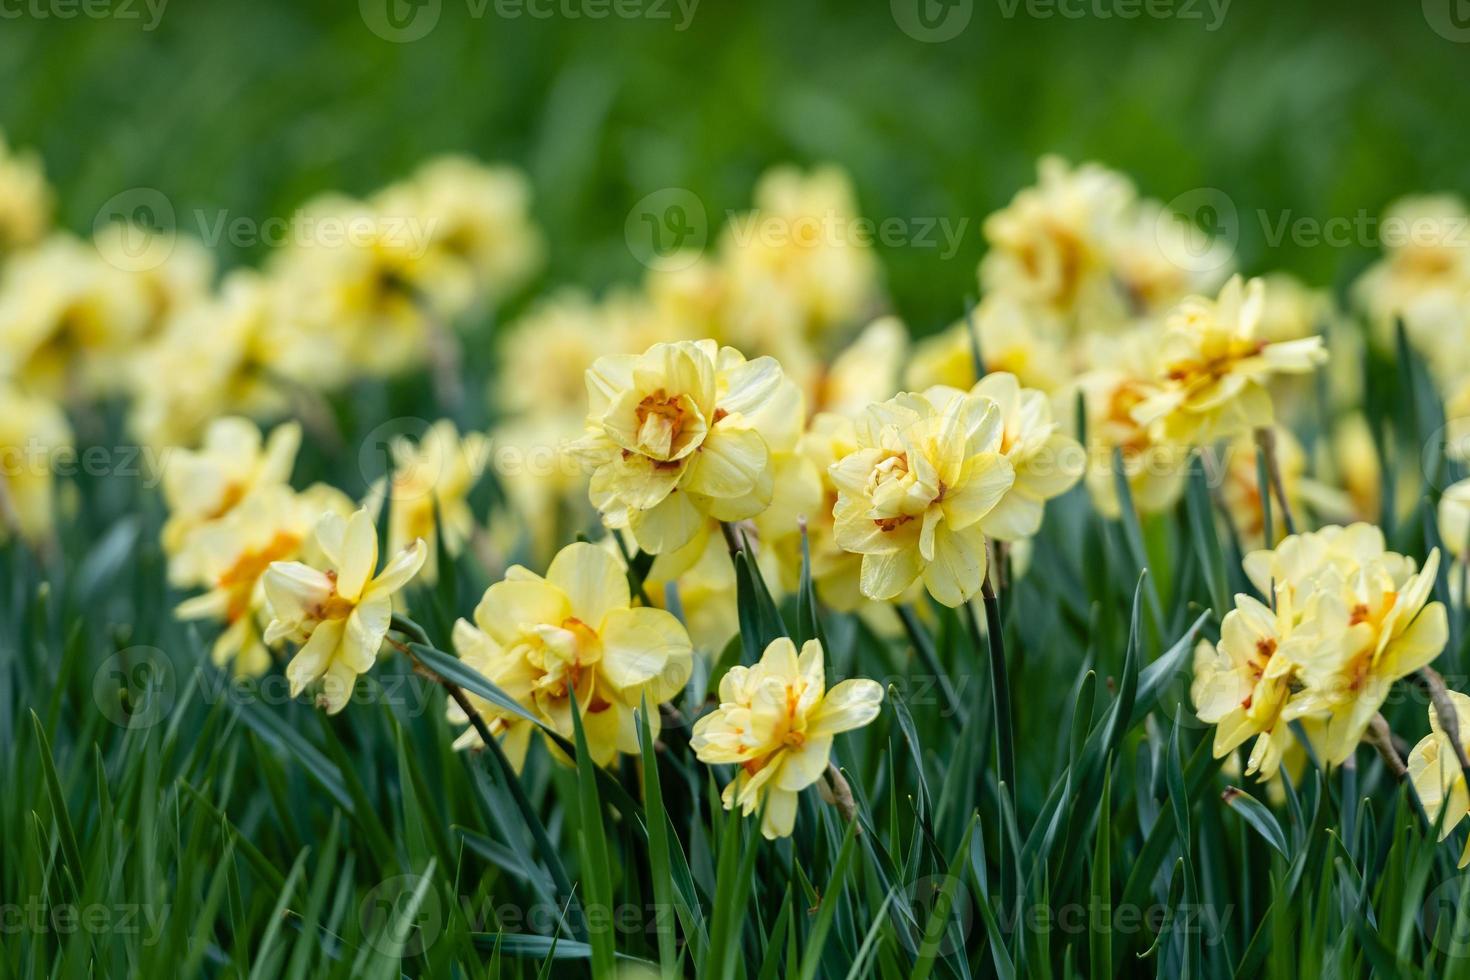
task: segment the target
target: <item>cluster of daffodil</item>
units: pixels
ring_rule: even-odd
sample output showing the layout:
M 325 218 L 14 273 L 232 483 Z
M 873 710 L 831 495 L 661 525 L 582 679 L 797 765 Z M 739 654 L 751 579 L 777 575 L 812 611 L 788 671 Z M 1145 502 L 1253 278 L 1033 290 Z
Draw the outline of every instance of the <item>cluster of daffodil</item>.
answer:
M 212 420 L 235 413 L 261 418 L 287 416 L 306 392 L 329 390 L 357 376 L 413 369 L 437 350 L 453 348 L 448 323 L 499 300 L 526 281 L 539 265 L 544 247 L 528 216 L 529 192 L 520 174 L 455 156 L 429 162 L 410 178 L 360 201 L 333 194 L 311 201 L 279 226 L 281 242 L 260 271 L 235 269 L 218 282 L 214 257 L 198 240 L 172 230 L 121 220 L 102 225 L 89 242 L 52 227 L 53 196 L 36 156 L 11 152 L 0 137 L 0 419 L 0 446 L 7 454 L 0 504 L 0 536 L 16 530 L 31 541 L 43 542 L 53 525 L 52 461 L 72 446 L 64 407 L 120 396 L 130 400 L 130 429 L 144 444 L 160 450 L 195 443 Z
M 289 483 L 302 432 L 296 422 L 281 424 L 265 438 L 251 420 L 226 416 L 210 424 L 199 449 L 176 448 L 163 459 L 162 486 L 169 513 L 162 539 L 172 586 L 203 591 L 178 606 L 179 618 L 215 621 L 222 628 L 213 648 L 214 663 L 248 676 L 264 673 L 289 641 L 300 647 L 286 667 L 293 695 L 319 681 L 322 704 L 335 713 L 348 702 L 357 676 L 373 665 L 393 611 L 392 595 L 421 570 L 432 581 L 438 565 L 437 541 L 456 556 L 473 533 L 474 521 L 465 498 L 483 467 L 483 438 L 473 433 L 462 438 L 447 421 L 432 426 L 417 442 L 401 436 L 390 445 L 394 464 L 391 479 L 377 482 L 362 508 L 338 490 L 319 484 L 298 492 Z M 387 560 L 378 571 L 378 533 L 373 521 L 388 494 Z
M 1292 725 L 1296 723 L 1322 763 L 1335 766 L 1349 759 L 1396 682 L 1433 662 L 1449 639 L 1445 605 L 1430 599 L 1439 565 L 1439 551 L 1432 551 L 1423 569 L 1416 570 L 1414 560 L 1387 550 L 1381 530 L 1363 523 L 1291 535 L 1273 550 L 1252 552 L 1243 561 L 1248 578 L 1267 602 L 1242 594 L 1222 621 L 1219 644 L 1203 641 L 1196 647 L 1191 695 L 1199 719 L 1216 726 L 1214 748 L 1217 758 L 1253 739 L 1246 772 L 1268 780 L 1276 775 L 1294 738 Z

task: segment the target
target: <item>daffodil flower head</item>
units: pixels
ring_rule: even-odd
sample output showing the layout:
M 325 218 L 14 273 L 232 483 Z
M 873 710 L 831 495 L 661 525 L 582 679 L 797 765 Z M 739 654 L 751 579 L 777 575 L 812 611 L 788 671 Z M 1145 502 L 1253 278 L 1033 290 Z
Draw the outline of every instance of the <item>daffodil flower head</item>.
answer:
M 594 467 L 589 497 L 609 528 L 628 528 L 643 551 L 659 555 L 690 543 L 707 517 L 731 522 L 753 517 L 769 505 L 774 489 L 769 447 L 762 433 L 764 418 L 786 423 L 803 412 L 801 394 L 784 376 L 778 364 L 769 356 L 749 361 L 731 347 L 720 348 L 714 341 L 659 343 L 640 356 L 622 355 L 600 358 L 586 374 L 589 397 L 588 431 L 578 449 Z
M 1016 470 L 1003 451 L 1005 428 L 999 406 L 989 397 L 936 387 L 923 395 L 907 393 L 870 407 L 857 422 L 857 449 L 829 468 L 838 495 L 834 511 L 835 538 L 840 548 L 862 555 L 861 588 L 864 595 L 876 600 L 892 600 L 920 578 L 936 601 L 955 608 L 979 592 L 987 568 L 985 520 L 1015 484 Z
M 1350 757 L 1396 681 L 1431 663 L 1448 641 L 1448 622 L 1444 604 L 1430 601 L 1439 566 L 1439 551 L 1433 550 L 1421 571 L 1409 557 L 1386 550 L 1381 530 L 1365 523 L 1291 535 L 1272 551 L 1253 552 L 1245 558 L 1245 572 L 1259 590 L 1273 590 L 1278 602 L 1299 611 L 1301 628 L 1316 637 L 1310 653 L 1304 651 L 1295 657 L 1301 690 L 1293 694 L 1291 716 L 1320 715 L 1326 719 L 1321 749 L 1328 764 L 1340 764 Z
M 1271 398 L 1263 382 L 1277 373 L 1306 373 L 1328 360 L 1321 336 L 1272 344 L 1256 336 L 1264 305 L 1264 284 L 1260 279 L 1246 283 L 1237 275 L 1226 284 L 1216 300 L 1197 296 L 1184 299 L 1167 318 L 1160 342 L 1158 373 L 1153 394 L 1133 411 L 1139 423 L 1161 422 L 1168 439 L 1200 445 L 1272 424 L 1274 416 Z
M 0 465 L 0 492 L 6 494 L 10 520 L 0 520 L 0 541 L 4 541 L 12 530 L 33 543 L 51 536 L 55 524 L 55 476 L 51 462 L 53 455 L 70 451 L 72 447 L 71 429 L 60 406 L 43 397 L 30 395 L 8 381 L 0 380 Z
M 1470 811 L 1470 799 L 1464 774 L 1459 764 L 1456 748 L 1441 725 L 1436 708 L 1432 704 L 1427 711 L 1432 732 L 1412 748 L 1407 760 L 1409 778 L 1430 822 L 1439 822 L 1439 839 L 1444 840 Z M 1455 691 L 1448 691 L 1457 718 L 1461 745 L 1459 749 L 1470 751 L 1470 697 Z M 1457 863 L 1461 869 L 1470 864 L 1470 841 Z
M 634 712 L 645 698 L 651 708 L 671 699 L 685 686 L 692 671 L 693 657 L 689 635 L 677 618 L 664 610 L 632 606 L 626 571 L 609 550 L 580 541 L 559 551 L 544 578 L 520 566 L 510 567 L 504 580 L 489 587 L 474 613 L 474 624 L 460 619 L 454 630 L 454 644 L 461 657 L 550 727 L 570 739 L 574 732 L 572 717 L 574 695 L 592 757 L 600 766 L 612 762 L 618 752 L 637 753 L 639 748 Z M 497 734 L 505 732 L 507 752 L 515 762 L 523 759 L 531 728 L 525 719 L 470 694 L 471 703 Z M 456 743 L 460 748 L 477 746 L 480 738 L 467 733 Z M 450 707 L 449 719 L 460 724 L 469 721 L 457 706 Z M 649 726 L 657 731 L 657 714 L 650 711 Z
M 1246 774 L 1259 774 L 1262 781 L 1273 778 L 1293 737 L 1288 724 L 1295 716 L 1286 710 L 1294 688 L 1300 650 L 1311 645 L 1315 635 L 1300 630 L 1287 593 L 1280 593 L 1276 610 L 1247 595 L 1236 595 L 1236 607 L 1223 618 L 1219 644 L 1203 640 L 1196 646 L 1191 697 L 1199 720 L 1216 726 L 1213 752 L 1220 759 L 1254 736 Z
M 438 539 L 441 535 L 451 558 L 457 556 L 474 531 L 475 521 L 467 498 L 486 468 L 490 451 L 489 439 L 481 433 L 468 433 L 461 437 L 452 421 L 443 418 L 431 426 L 416 443 L 405 437 L 396 437 L 390 444 L 393 466 L 389 500 L 388 546 L 391 551 L 400 551 L 419 538 L 425 541 L 429 552 L 421 577 L 431 585 L 438 577 Z M 364 505 L 371 512 L 377 513 L 385 488 L 383 480 L 378 480 Z
M 359 676 L 372 668 L 391 622 L 393 595 L 417 574 L 426 559 L 426 547 L 421 539 L 391 557 L 381 572 L 377 572 L 378 544 L 376 528 L 367 509 L 360 509 L 344 520 L 338 513 L 327 513 L 316 523 L 314 537 L 328 567 L 323 570 L 300 562 L 273 562 L 264 573 L 264 591 L 274 616 L 264 634 L 265 643 L 273 645 L 287 640 L 300 646 L 286 670 L 293 697 L 298 695 L 311 683 L 322 681 L 318 703 L 333 715 L 346 706 Z
M 827 769 L 834 735 L 868 725 L 879 713 L 884 692 L 876 681 L 852 678 L 826 689 L 822 644 L 815 640 L 805 642 L 799 654 L 790 638 L 772 640 L 756 665 L 732 667 L 722 679 L 719 687 L 720 706 L 695 723 L 690 743 L 699 759 L 708 764 L 733 764 L 739 767 L 736 778 L 725 787 L 721 799 L 726 810 L 738 805 L 746 816 L 763 807 L 762 833 L 768 840 L 792 834 L 799 792 L 820 779 Z
M 199 570 L 189 564 L 186 547 L 189 535 L 210 522 L 224 518 L 257 488 L 287 484 L 301 439 L 301 427 L 295 422 L 279 425 L 265 438 L 253 421 L 239 417 L 223 417 L 211 423 L 198 450 L 175 449 L 168 452 L 162 464 L 162 489 L 169 512 L 162 539 L 165 551 L 170 557 L 170 581 L 179 586 L 202 584 Z

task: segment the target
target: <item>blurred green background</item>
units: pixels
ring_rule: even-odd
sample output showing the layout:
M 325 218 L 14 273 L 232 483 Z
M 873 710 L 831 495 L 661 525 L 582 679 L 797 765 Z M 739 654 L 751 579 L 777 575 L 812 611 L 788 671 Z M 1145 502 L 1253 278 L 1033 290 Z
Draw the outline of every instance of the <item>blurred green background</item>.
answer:
M 1063 0 L 1072 16 L 1034 0 L 961 0 L 928 11 L 970 18 L 956 38 L 932 44 L 898 27 L 919 0 L 863 3 L 701 0 L 688 24 L 674 0 L 634 3 L 657 17 L 591 19 L 600 0 L 539 0 L 544 19 L 496 0 L 440 0 L 436 23 L 420 40 L 394 44 L 368 28 L 392 0 L 255 0 L 247 4 L 173 1 L 154 19 L 142 0 L 96 0 L 111 16 L 60 18 L 76 0 L 4 0 L 0 11 L 0 123 L 14 144 L 37 147 L 60 194 L 60 222 L 83 233 L 108 197 L 134 186 L 158 187 L 184 216 L 199 209 L 256 219 L 282 214 L 322 189 L 369 193 L 437 152 L 462 151 L 523 166 L 535 182 L 535 213 L 551 242 L 543 286 L 574 282 L 594 289 L 637 278 L 643 271 L 625 243 L 624 222 L 635 201 L 664 186 L 692 189 L 714 217 L 747 206 L 758 173 L 775 162 L 836 162 L 852 173 L 866 217 L 969 219 L 959 251 L 946 259 L 933 247 L 879 247 L 895 306 L 919 332 L 953 320 L 974 291 L 982 219 L 1033 179 L 1036 156 L 1049 151 L 1107 163 L 1132 175 L 1146 194 L 1165 200 L 1198 186 L 1223 189 L 1240 211 L 1240 263 L 1248 272 L 1283 267 L 1317 284 L 1339 286 L 1371 259 L 1370 235 L 1342 248 L 1270 237 L 1281 219 L 1376 216 L 1393 197 L 1420 190 L 1470 191 L 1470 132 L 1463 120 L 1470 47 L 1433 28 L 1465 1 L 1288 3 L 1234 0 L 1218 18 L 1220 0 L 1177 0 L 1170 18 L 1116 16 L 1143 0 Z M 220 258 L 227 265 L 260 258 L 226 244 Z

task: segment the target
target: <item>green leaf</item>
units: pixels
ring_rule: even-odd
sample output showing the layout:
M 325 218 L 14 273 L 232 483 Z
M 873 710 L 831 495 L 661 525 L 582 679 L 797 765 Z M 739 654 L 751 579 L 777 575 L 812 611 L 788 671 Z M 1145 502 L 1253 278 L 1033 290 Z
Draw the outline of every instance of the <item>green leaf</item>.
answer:
M 1290 857 L 1285 834 L 1276 819 L 1262 803 L 1239 788 L 1231 786 L 1224 791 L 1222 798 L 1230 808 L 1240 815 L 1272 847 L 1284 857 Z

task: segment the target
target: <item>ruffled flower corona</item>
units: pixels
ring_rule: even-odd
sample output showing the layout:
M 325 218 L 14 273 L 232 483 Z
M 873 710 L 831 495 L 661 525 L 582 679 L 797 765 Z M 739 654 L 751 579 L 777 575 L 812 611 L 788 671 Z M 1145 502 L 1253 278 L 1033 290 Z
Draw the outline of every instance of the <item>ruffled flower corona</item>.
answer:
M 827 769 L 834 735 L 868 725 L 879 713 L 884 692 L 876 680 L 850 679 L 826 689 L 822 645 L 814 639 L 803 644 L 799 656 L 793 641 L 782 637 L 769 644 L 757 665 L 732 667 L 722 679 L 719 688 L 720 706 L 695 722 L 690 745 L 704 763 L 739 765 L 736 778 L 725 787 L 721 799 L 726 810 L 738 805 L 745 816 L 763 807 L 762 833 L 768 840 L 792 834 L 799 791 L 816 783 Z
M 581 541 L 565 547 L 552 562 L 544 578 L 520 566 L 510 567 L 504 580 L 489 587 L 475 611 L 473 624 L 461 618 L 453 628 L 454 647 L 466 664 L 483 674 L 534 716 L 565 737 L 573 737 L 572 699 L 575 695 L 592 759 L 601 766 L 611 763 L 618 753 L 638 753 L 639 747 L 634 711 L 645 698 L 650 708 L 669 700 L 684 688 L 692 672 L 693 656 L 689 635 L 678 619 L 664 610 L 633 606 L 625 570 L 609 550 Z M 533 725 L 523 717 L 470 693 L 469 701 L 494 734 L 502 737 L 504 751 L 518 769 L 523 762 Z M 471 727 L 455 742 L 458 748 L 481 747 L 480 736 Z M 447 716 L 456 725 L 470 721 L 458 706 L 451 703 Z M 658 713 L 650 710 L 650 730 L 658 731 Z
M 1005 423 L 1000 407 L 988 397 L 940 388 L 923 395 L 907 393 L 869 407 L 857 424 L 857 449 L 829 468 L 838 494 L 834 510 L 835 540 L 842 549 L 862 555 L 861 588 L 864 595 L 877 600 L 893 599 L 921 577 L 933 598 L 955 608 L 979 592 L 987 570 L 985 522 L 1016 483 L 1016 469 L 1004 453 Z
M 610 529 L 629 529 L 642 550 L 656 555 L 676 550 L 691 542 L 707 517 L 731 522 L 754 517 L 770 503 L 773 492 L 772 454 L 762 433 L 762 420 L 769 416 L 772 423 L 800 412 L 801 395 L 770 356 L 748 361 L 737 350 L 708 341 L 656 344 L 641 356 L 616 355 L 600 358 L 586 374 L 590 402 L 586 434 L 577 449 L 595 468 L 590 485 L 590 498 Z
M 393 595 L 416 575 L 426 560 L 426 547 L 421 539 L 394 555 L 377 575 L 378 536 L 369 512 L 362 508 L 345 520 L 336 513 L 325 514 L 315 526 L 315 541 L 329 567 L 324 570 L 299 562 L 272 562 L 264 574 L 264 591 L 274 616 L 263 636 L 269 646 L 287 640 L 300 646 L 286 670 L 293 698 L 318 679 L 323 683 L 317 700 L 331 715 L 341 711 L 350 698 L 358 677 L 372 668 L 391 622 Z

